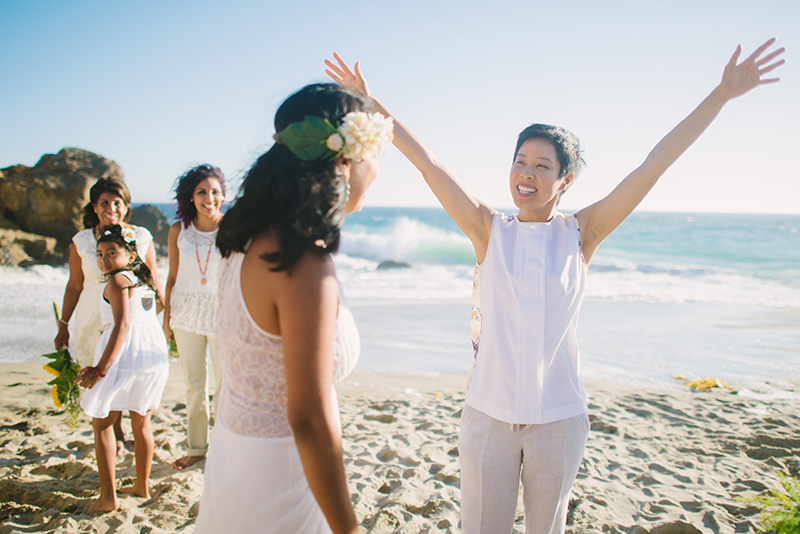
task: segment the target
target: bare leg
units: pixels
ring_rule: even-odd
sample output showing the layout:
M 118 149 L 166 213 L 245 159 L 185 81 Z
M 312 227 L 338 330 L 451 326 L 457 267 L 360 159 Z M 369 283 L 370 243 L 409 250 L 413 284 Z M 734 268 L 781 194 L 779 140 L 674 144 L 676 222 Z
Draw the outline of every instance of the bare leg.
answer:
M 115 421 L 119 419 L 120 412 L 111 412 L 105 419 L 93 418 L 92 423 L 95 435 L 95 448 L 98 466 L 98 473 L 100 484 L 100 496 L 89 508 L 89 512 L 105 512 L 117 509 L 119 505 L 115 492 L 115 468 L 116 452 L 115 439 L 112 427 Z
M 116 440 L 116 456 L 122 456 L 124 452 L 124 446 L 125 440 L 122 426 L 123 412 L 117 412 L 119 415 L 113 426 L 114 435 Z
M 130 412 L 134 440 L 134 445 L 136 472 L 137 474 L 135 483 L 132 487 L 121 488 L 120 493 L 130 494 L 148 498 L 150 497 L 149 488 L 149 478 L 152 465 L 152 461 L 154 450 L 154 441 L 150 425 L 150 418 L 151 412 L 149 411 L 143 416 L 133 411 Z

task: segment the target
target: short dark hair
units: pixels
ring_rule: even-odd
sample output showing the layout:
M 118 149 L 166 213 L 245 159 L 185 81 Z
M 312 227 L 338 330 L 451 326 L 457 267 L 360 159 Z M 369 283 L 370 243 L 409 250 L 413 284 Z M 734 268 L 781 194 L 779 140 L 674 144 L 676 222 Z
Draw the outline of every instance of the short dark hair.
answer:
M 560 178 L 572 174 L 576 177 L 585 163 L 578 138 L 570 131 L 560 127 L 537 123 L 526 127 L 519 135 L 513 157 L 516 158 L 520 148 L 528 139 L 537 138 L 545 139 L 551 142 L 555 148 L 560 166 Z
M 192 168 L 176 179 L 175 190 L 175 200 L 177 204 L 176 218 L 182 222 L 185 228 L 196 218 L 197 210 L 192 200 L 194 191 L 198 184 L 204 180 L 210 178 L 218 179 L 223 196 L 225 195 L 225 180 L 223 172 L 217 167 L 207 164 L 201 164 Z
M 93 228 L 99 224 L 99 219 L 94 210 L 94 206 L 99 200 L 100 195 L 104 193 L 111 193 L 120 197 L 125 204 L 128 210 L 123 220 L 126 222 L 130 219 L 131 213 L 130 209 L 131 201 L 131 195 L 129 190 L 124 181 L 118 178 L 101 178 L 90 188 L 90 202 L 84 207 L 83 214 L 83 224 L 86 229 Z
M 266 261 L 274 265 L 272 271 L 290 271 L 305 252 L 310 250 L 321 256 L 338 251 L 341 230 L 345 214 L 345 179 L 335 171 L 336 160 L 332 158 L 304 161 L 295 156 L 284 144 L 276 143 L 258 159 L 245 176 L 237 198 L 227 211 L 218 230 L 217 245 L 224 258 L 235 252 L 244 252 L 249 241 L 259 233 L 267 229 L 275 230 L 279 244 L 279 251 L 261 256 Z M 274 123 L 276 132 L 280 132 L 290 124 L 302 121 L 308 116 L 320 117 L 335 125 L 339 123 L 344 115 L 352 111 L 368 111 L 369 105 L 366 99 L 335 84 L 312 84 L 304 87 L 286 99 L 277 110 Z

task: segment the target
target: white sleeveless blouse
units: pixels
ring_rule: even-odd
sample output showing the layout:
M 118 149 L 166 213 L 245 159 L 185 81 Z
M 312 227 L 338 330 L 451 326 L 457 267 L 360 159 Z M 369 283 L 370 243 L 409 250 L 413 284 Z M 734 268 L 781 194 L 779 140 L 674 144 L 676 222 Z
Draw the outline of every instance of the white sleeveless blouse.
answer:
M 197 231 L 192 222 L 186 227 L 181 226 L 177 241 L 179 259 L 178 270 L 170 298 L 170 326 L 175 329 L 206 336 L 214 336 L 217 289 L 217 271 L 221 256 L 216 246 L 217 231 L 205 232 Z M 205 277 L 206 283 L 201 283 Z
M 576 416 L 586 411 L 586 397 L 580 371 L 580 358 L 576 332 L 587 274 L 587 266 L 582 256 L 577 218 L 558 213 L 547 223 L 524 223 L 513 216 L 497 213 L 493 219 L 489 244 L 484 262 L 476 267 L 473 291 L 472 333 L 476 359 L 465 403 L 498 420 L 514 424 L 543 424 Z
M 217 312 L 216 338 L 223 369 L 222 388 L 219 403 L 219 421 L 229 430 L 238 435 L 260 438 L 290 437 L 292 433 L 288 420 L 288 394 L 284 364 L 282 338 L 267 332 L 257 325 L 247 309 L 241 287 L 241 270 L 244 254 L 235 253 L 220 262 L 219 297 Z M 360 339 L 352 313 L 343 305 L 340 291 L 340 303 L 334 340 L 334 383 L 340 381 L 352 372 L 356 365 L 360 351 Z M 335 391 L 331 391 L 333 401 L 336 406 Z

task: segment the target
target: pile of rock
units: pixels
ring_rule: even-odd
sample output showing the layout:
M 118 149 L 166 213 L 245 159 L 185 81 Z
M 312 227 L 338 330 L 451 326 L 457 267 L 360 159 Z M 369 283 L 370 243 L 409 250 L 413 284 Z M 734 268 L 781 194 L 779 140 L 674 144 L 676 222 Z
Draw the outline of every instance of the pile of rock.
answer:
M 111 160 L 80 148 L 65 148 L 56 154 L 45 154 L 35 166 L 15 165 L 0 170 L 0 265 L 61 264 L 67 260 L 68 247 L 74 234 L 83 228 L 82 219 L 82 209 L 89 201 L 89 189 L 100 178 L 123 178 L 123 172 L 119 165 Z M 134 211 L 142 211 L 148 215 L 148 219 L 139 223 L 149 228 L 154 235 L 164 233 L 163 244 L 167 243 L 162 226 L 168 228 L 168 221 L 156 208 L 141 206 Z

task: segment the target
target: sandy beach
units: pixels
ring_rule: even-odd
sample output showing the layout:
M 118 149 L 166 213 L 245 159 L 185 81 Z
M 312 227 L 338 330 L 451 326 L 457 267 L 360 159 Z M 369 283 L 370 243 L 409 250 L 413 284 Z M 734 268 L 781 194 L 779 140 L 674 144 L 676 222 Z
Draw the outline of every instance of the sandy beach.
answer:
M 758 531 L 758 510 L 740 499 L 778 485 L 777 472 L 800 473 L 800 402 L 794 394 L 768 400 L 721 391 L 653 390 L 589 380 L 587 384 L 592 431 L 572 499 L 567 531 L 571 533 L 736 533 Z M 179 365 L 174 362 L 161 409 L 152 416 L 156 447 L 152 476 L 153 496 L 148 500 L 122 495 L 120 510 L 102 515 L 88 515 L 84 511 L 98 489 L 91 428 L 86 419 L 78 428 L 70 429 L 50 401 L 46 374 L 38 363 L 4 364 L 2 370 L 3 409 L 0 415 L 0 534 L 38 532 L 192 532 L 202 488 L 202 464 L 177 473 L 169 464 L 183 453 L 183 381 Z M 407 376 L 356 374 L 339 387 L 347 470 L 353 503 L 365 533 L 458 533 L 460 500 L 457 439 L 465 375 Z M 117 484 L 130 483 L 134 476 L 133 453 L 127 452 L 117 465 Z M 522 510 L 519 506 L 515 532 L 522 532 Z

